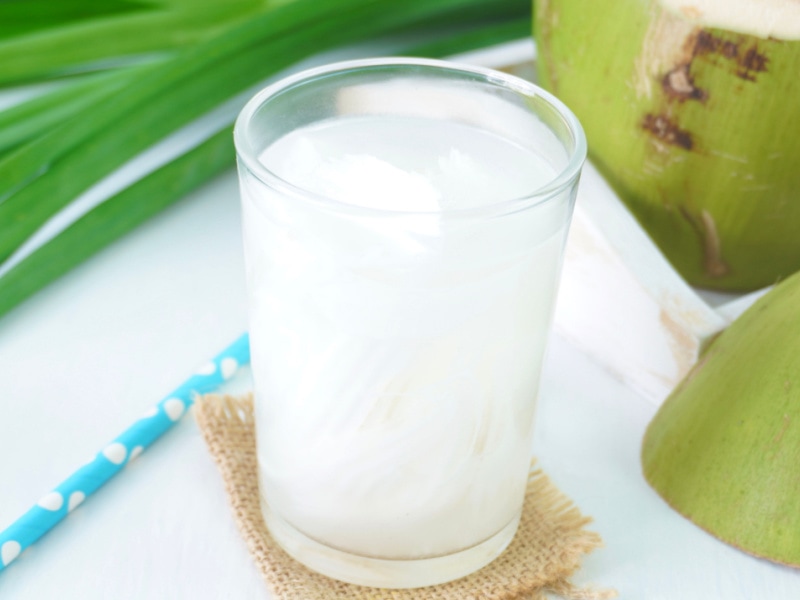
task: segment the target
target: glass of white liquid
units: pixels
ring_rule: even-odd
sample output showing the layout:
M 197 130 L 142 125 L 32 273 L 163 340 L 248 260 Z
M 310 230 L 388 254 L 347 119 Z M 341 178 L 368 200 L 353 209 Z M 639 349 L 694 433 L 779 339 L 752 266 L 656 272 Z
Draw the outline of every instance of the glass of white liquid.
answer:
M 529 466 L 535 404 L 562 256 L 586 143 L 579 121 L 560 101 L 532 84 L 499 72 L 431 60 L 381 59 L 339 63 L 290 76 L 258 93 L 241 112 L 235 128 L 242 200 L 253 375 L 255 384 L 257 448 L 263 516 L 273 537 L 288 553 L 309 568 L 339 580 L 369 586 L 399 588 L 437 584 L 465 576 L 494 560 L 512 540 L 519 522 Z

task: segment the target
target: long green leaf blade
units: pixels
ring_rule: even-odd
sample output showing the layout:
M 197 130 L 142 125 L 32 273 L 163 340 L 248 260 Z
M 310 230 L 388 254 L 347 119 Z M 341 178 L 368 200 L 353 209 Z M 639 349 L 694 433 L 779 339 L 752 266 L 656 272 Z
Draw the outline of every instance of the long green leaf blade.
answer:
M 68 23 L 104 16 L 128 13 L 144 9 L 145 3 L 131 0 L 1 0 L 0 5 L 0 38 L 7 38 L 45 29 L 61 26 Z
M 17 37 L 0 42 L 0 86 L 55 77 L 82 71 L 106 68 L 116 60 L 170 51 L 201 41 L 221 32 L 232 24 L 265 9 L 262 0 L 242 0 L 231 2 L 216 0 L 212 2 L 199 2 L 196 7 L 178 8 L 156 6 L 146 11 L 79 21 Z
M 259 81 L 307 56 L 311 47 L 317 51 L 385 32 L 452 11 L 457 20 L 457 10 L 489 3 L 485 0 L 409 0 L 395 10 L 395 3 L 378 0 L 301 0 L 244 24 L 211 41 L 197 46 L 164 64 L 151 68 L 128 89 L 87 110 L 89 125 L 74 121 L 22 148 L 0 164 L 0 172 L 11 173 L 10 182 L 0 186 L 0 222 L 6 226 L 0 241 L 0 260 L 4 260 L 30 235 L 50 217 L 85 189 L 158 140 Z M 527 7 L 527 2 L 514 1 L 510 3 Z M 495 0 L 494 5 L 508 7 L 501 2 Z
M 96 207 L 67 228 L 54 239 L 40 247 L 0 278 L 0 316 L 49 283 L 70 270 L 115 240 L 124 235 L 189 192 L 232 165 L 233 145 L 231 131 L 227 128 L 196 148 L 150 174 Z
M 78 113 L 86 107 L 94 104 L 102 98 L 121 88 L 129 82 L 135 70 L 135 66 L 91 75 L 15 106 L 0 111 L 0 151 L 9 150 L 61 124 Z
M 195 149 L 169 163 L 96 207 L 81 217 L 64 231 L 26 257 L 0 279 L 0 318 L 24 300 L 163 209 L 177 201 L 192 189 L 202 184 L 233 164 L 232 136 L 229 127 Z M 526 36 L 529 16 L 520 19 L 494 24 L 475 32 L 470 31 L 449 36 L 436 43 L 416 47 L 401 53 L 409 55 L 438 56 L 468 51 L 490 44 L 494 44 L 519 38 L 524 23 Z

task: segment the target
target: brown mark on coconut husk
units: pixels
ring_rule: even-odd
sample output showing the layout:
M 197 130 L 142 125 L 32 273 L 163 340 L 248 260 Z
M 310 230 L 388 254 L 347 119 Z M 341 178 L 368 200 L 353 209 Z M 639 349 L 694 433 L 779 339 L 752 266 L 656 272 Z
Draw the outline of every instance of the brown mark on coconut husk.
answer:
M 641 50 L 634 63 L 634 68 L 632 86 L 638 97 L 652 98 L 655 83 L 663 79 L 664 74 L 674 69 L 676 65 L 688 64 L 691 60 L 694 47 L 694 40 L 700 28 L 678 15 L 662 9 L 654 5 L 653 12 L 643 39 Z
M 694 80 L 690 73 L 690 67 L 691 63 L 685 63 L 677 66 L 666 74 L 662 79 L 662 89 L 667 98 L 680 101 L 693 100 L 705 102 L 708 97 L 708 93 L 695 85 Z
M 647 113 L 641 123 L 642 129 L 654 136 L 656 139 L 669 145 L 676 146 L 688 151 L 692 150 L 694 143 L 690 132 L 680 128 L 676 122 L 669 117 L 663 114 L 657 114 Z
M 717 59 L 731 63 L 734 68 L 734 74 L 745 81 L 756 82 L 756 74 L 767 71 L 769 59 L 751 36 L 737 35 L 729 39 L 724 38 L 706 30 L 701 30 L 695 37 L 692 53 L 692 58 L 699 57 L 705 57 L 712 60 Z

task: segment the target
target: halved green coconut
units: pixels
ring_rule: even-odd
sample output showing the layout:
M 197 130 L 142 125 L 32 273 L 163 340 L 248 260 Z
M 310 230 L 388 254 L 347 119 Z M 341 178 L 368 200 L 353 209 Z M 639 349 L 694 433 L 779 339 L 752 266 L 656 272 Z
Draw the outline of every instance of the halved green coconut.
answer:
M 717 289 L 748 290 L 767 285 L 800 269 L 800 1 L 787 0 L 610 0 L 601 3 L 578 0 L 536 0 L 534 33 L 539 49 L 539 80 L 572 108 L 585 127 L 591 157 L 670 261 L 691 284 Z
M 792 566 L 800 566 L 800 272 L 780 284 L 752 306 L 712 343 L 698 363 L 662 406 L 645 433 L 642 452 L 643 472 L 648 482 L 674 509 L 722 540 L 752 554 Z

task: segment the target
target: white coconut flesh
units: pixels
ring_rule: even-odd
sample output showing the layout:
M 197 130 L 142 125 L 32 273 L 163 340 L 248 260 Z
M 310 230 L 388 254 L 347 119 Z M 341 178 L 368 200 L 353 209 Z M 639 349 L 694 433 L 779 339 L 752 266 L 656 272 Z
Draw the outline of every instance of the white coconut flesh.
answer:
M 800 40 L 800 0 L 659 0 L 662 6 L 671 12 L 679 14 L 695 25 L 707 28 L 716 28 L 759 37 L 786 40 Z

